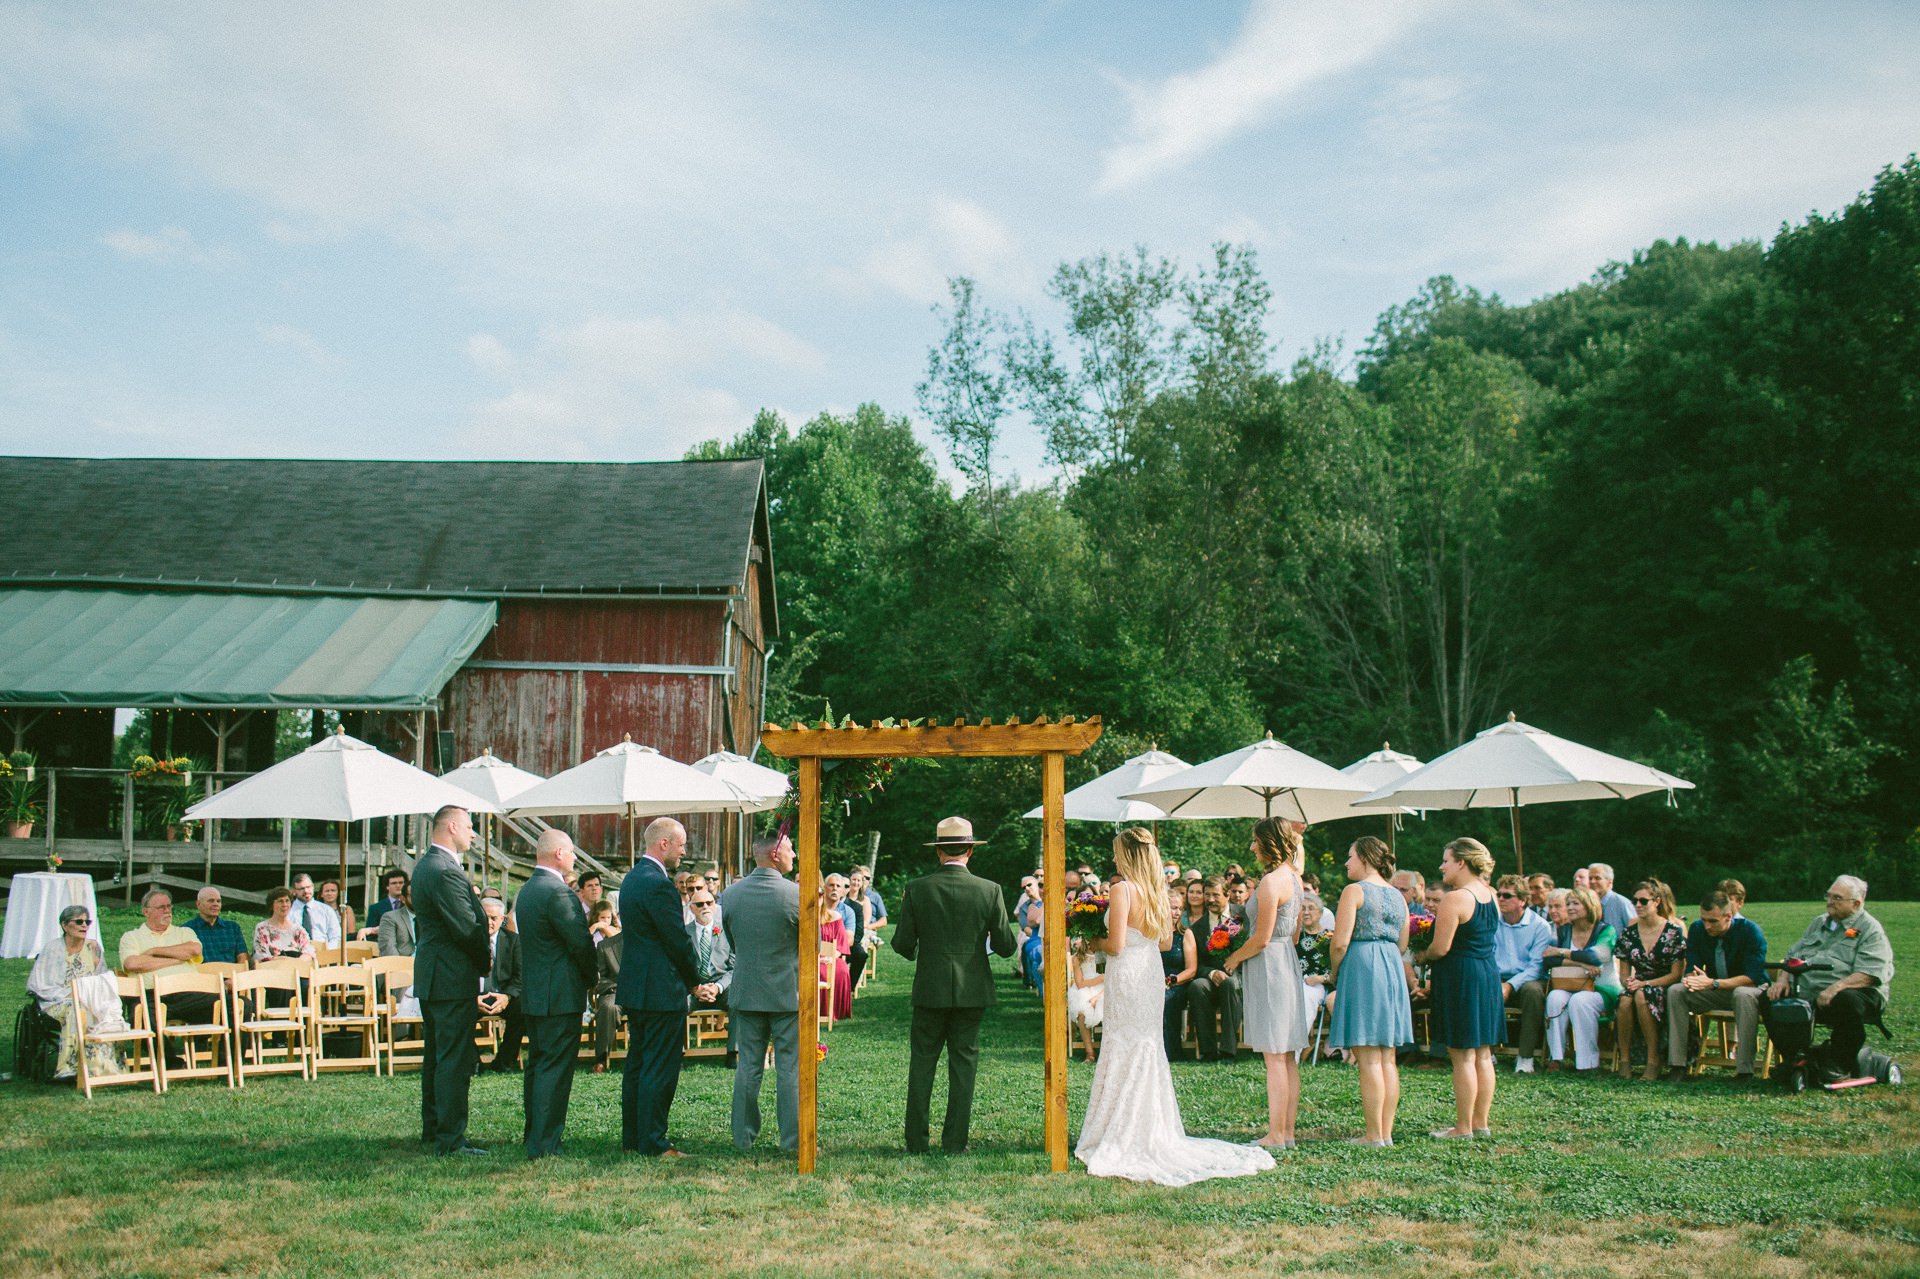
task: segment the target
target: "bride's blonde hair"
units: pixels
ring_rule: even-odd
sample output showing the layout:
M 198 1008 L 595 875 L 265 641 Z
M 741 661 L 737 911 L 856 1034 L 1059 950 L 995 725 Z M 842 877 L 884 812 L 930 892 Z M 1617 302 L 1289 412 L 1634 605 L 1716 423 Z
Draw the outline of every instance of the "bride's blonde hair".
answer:
M 1172 935 L 1172 920 L 1163 873 L 1163 864 L 1154 835 L 1148 828 L 1130 827 L 1121 831 L 1113 843 L 1116 877 L 1132 886 L 1134 901 L 1130 906 L 1129 925 L 1157 942 L 1166 942 Z M 1156 925 L 1152 930 L 1146 927 L 1149 923 Z

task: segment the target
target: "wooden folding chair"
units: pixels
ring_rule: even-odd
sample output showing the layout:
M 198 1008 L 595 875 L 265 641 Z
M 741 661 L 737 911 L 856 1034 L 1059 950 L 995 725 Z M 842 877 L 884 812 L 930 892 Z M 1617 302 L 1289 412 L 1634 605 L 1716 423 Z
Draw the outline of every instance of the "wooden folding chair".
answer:
M 380 1066 L 379 1024 L 372 983 L 365 967 L 355 965 L 315 969 L 310 980 L 310 1039 L 314 1072 L 368 1068 L 377 1074 Z M 358 1055 L 328 1057 L 325 1038 L 329 1032 L 359 1036 L 363 1052 Z
M 695 1009 L 689 1013 L 686 1025 L 686 1035 L 683 1057 L 724 1057 L 729 1050 L 728 1014 L 722 1009 Z
M 298 1073 L 305 1080 L 313 1078 L 308 1016 L 301 996 L 300 977 L 290 968 L 267 968 L 236 974 L 229 982 L 232 1000 L 232 1022 L 236 1041 L 235 1084 L 243 1088 L 248 1074 Z M 270 1006 L 268 992 L 283 993 L 287 1000 L 283 1006 Z M 277 1044 L 268 1044 L 270 1036 L 279 1039 Z
M 176 1080 L 219 1078 L 234 1088 L 234 1038 L 229 1020 L 226 983 L 218 973 L 208 974 L 189 968 L 161 970 L 152 974 L 155 1033 L 159 1049 L 160 1091 L 166 1092 Z M 209 1021 L 193 1023 L 171 1022 L 165 1001 L 169 996 L 186 993 L 207 994 L 214 999 Z M 168 1047 L 178 1044 L 186 1064 L 170 1068 L 166 1060 Z M 199 1061 L 203 1050 L 207 1056 L 205 1065 Z
M 1731 1011 L 1708 1010 L 1691 1015 L 1693 1041 L 1699 1045 L 1699 1053 L 1691 1065 L 1690 1074 L 1700 1074 L 1709 1067 L 1731 1068 L 1735 1065 L 1737 1044 L 1735 1017 Z
M 226 980 L 239 973 L 251 971 L 250 965 L 245 963 L 217 961 L 203 963 L 197 966 L 197 972 L 218 975 Z
M 821 941 L 818 952 L 819 966 L 821 973 L 818 986 L 821 993 L 819 1023 L 830 1032 L 835 1024 L 833 995 L 839 955 L 836 945 L 829 941 Z
M 157 1094 L 161 1089 L 156 1038 L 148 1024 L 143 983 L 139 976 L 116 976 L 116 990 L 124 1005 L 130 1000 L 134 1010 L 129 1029 L 122 1031 L 94 1031 L 87 1026 L 85 1011 L 75 990 L 74 1006 L 78 1085 L 89 1100 L 94 1089 L 119 1085 L 149 1083 Z M 124 1072 L 115 1075 L 95 1076 L 89 1068 L 87 1049 L 88 1044 L 112 1046 L 129 1054 Z M 144 1060 L 144 1066 L 134 1064 Z
M 351 940 L 344 944 L 345 961 L 347 965 L 361 964 L 378 957 L 378 942 L 370 940 Z
M 374 958 L 364 965 L 376 988 L 382 1042 L 387 1060 L 387 1073 L 391 1076 L 398 1065 L 421 1066 L 424 1054 L 423 1017 L 417 1014 L 403 1015 L 400 1010 L 402 998 L 412 987 L 414 979 L 414 957 L 397 955 Z M 406 1056 L 398 1054 L 399 1042 L 407 1042 L 413 1046 Z M 398 1032 L 402 1027 L 412 1032 L 402 1041 Z

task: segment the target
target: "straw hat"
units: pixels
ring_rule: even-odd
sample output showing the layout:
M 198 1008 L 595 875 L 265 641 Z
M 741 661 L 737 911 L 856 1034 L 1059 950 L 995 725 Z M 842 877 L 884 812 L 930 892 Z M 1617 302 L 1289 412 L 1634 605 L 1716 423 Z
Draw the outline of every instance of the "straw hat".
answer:
M 924 845 L 930 847 L 970 847 L 979 845 L 985 841 L 974 838 L 973 831 L 970 821 L 964 818 L 955 816 L 944 819 L 937 824 L 936 839 Z

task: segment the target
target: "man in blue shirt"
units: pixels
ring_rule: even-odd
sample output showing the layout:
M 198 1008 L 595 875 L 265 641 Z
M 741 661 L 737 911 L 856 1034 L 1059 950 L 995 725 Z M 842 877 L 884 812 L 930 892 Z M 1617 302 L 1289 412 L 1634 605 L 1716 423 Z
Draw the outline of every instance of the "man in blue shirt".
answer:
M 1589 888 L 1600 898 L 1602 922 L 1613 927 L 1617 937 L 1624 937 L 1627 929 L 1635 924 L 1637 916 L 1632 901 L 1614 890 L 1615 875 L 1612 867 L 1605 863 L 1594 863 L 1588 869 Z
M 1692 1015 L 1709 1010 L 1734 1012 L 1736 1029 L 1735 1079 L 1745 1081 L 1753 1076 L 1761 1001 L 1759 996 L 1766 984 L 1767 942 L 1760 927 L 1738 913 L 1727 894 L 1715 889 L 1702 900 L 1700 917 L 1688 932 L 1686 967 L 1681 980 L 1668 988 L 1669 1081 L 1689 1079 Z
M 218 889 L 210 885 L 199 890 L 196 899 L 197 914 L 186 921 L 184 926 L 192 931 L 200 939 L 203 962 L 242 963 L 249 952 L 249 946 L 238 925 L 233 920 L 221 918 L 223 900 Z
M 1495 937 L 1496 964 L 1502 983 L 1503 1002 L 1521 1012 L 1521 1025 L 1517 1042 L 1516 1073 L 1532 1073 L 1544 1039 L 1547 984 L 1542 956 L 1555 937 L 1551 926 L 1528 908 L 1526 879 L 1516 874 L 1500 877 L 1496 886 L 1496 905 L 1500 918 Z

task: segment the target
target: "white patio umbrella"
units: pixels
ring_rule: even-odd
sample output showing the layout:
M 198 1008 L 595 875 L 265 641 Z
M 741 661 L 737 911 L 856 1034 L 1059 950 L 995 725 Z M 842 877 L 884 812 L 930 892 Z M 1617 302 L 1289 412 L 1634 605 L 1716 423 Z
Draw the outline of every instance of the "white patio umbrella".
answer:
M 1171 817 L 1206 818 L 1259 818 L 1279 816 L 1311 825 L 1360 815 L 1351 806 L 1368 789 L 1328 764 L 1273 739 L 1270 732 L 1264 740 L 1218 757 L 1122 797 L 1154 804 Z
M 496 809 L 505 809 L 507 801 L 544 781 L 540 776 L 492 756 L 490 748 L 484 748 L 481 756 L 472 759 L 443 775 L 443 780 L 492 803 Z M 492 828 L 493 822 L 484 823 L 482 834 L 482 876 L 484 881 L 490 858 Z M 505 871 L 503 867 L 501 884 L 504 888 Z
M 1420 768 L 1423 764 L 1417 757 L 1392 750 L 1389 742 L 1383 742 L 1382 748 L 1344 767 L 1340 771 L 1355 781 L 1372 789 L 1377 789 Z M 1388 845 L 1392 850 L 1402 814 L 1414 810 L 1402 807 L 1393 812 L 1390 823 Z
M 629 735 L 624 741 L 518 795 L 508 804 L 511 813 L 541 815 L 623 814 L 627 821 L 629 864 L 635 862 L 634 823 L 638 817 L 685 813 L 739 811 L 753 800 L 735 786 L 708 773 L 670 759 L 653 748 L 633 743 Z
M 729 783 L 741 791 L 748 801 L 740 809 L 740 860 L 741 874 L 748 869 L 747 842 L 751 830 L 745 820 L 747 814 L 772 810 L 781 807 L 791 790 L 791 782 L 787 774 L 753 762 L 749 759 L 729 751 L 718 751 L 695 761 L 692 767 Z
M 1122 764 L 1065 793 L 1064 812 L 1066 820 L 1120 824 L 1167 820 L 1169 815 L 1159 807 L 1143 800 L 1124 798 L 1129 793 L 1149 788 L 1167 778 L 1189 770 L 1191 766 L 1177 757 L 1155 748 L 1127 760 Z M 1024 819 L 1041 819 L 1045 813 L 1043 804 L 1023 814 Z
M 1506 807 L 1510 812 L 1518 869 L 1525 873 L 1518 810 L 1524 805 L 1623 798 L 1664 791 L 1671 801 L 1675 790 L 1694 788 L 1692 783 L 1647 765 L 1600 752 L 1518 721 L 1511 713 L 1506 722 L 1477 734 L 1474 739 L 1356 801 L 1356 808 L 1402 807 L 1448 809 Z
M 431 813 L 449 804 L 480 812 L 497 811 L 491 802 L 429 774 L 341 731 L 189 808 L 186 815 L 191 820 L 329 820 L 338 823 L 341 891 L 344 900 L 347 881 L 347 824 L 372 818 Z

